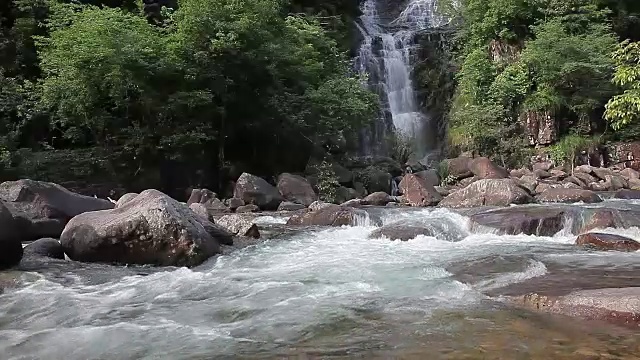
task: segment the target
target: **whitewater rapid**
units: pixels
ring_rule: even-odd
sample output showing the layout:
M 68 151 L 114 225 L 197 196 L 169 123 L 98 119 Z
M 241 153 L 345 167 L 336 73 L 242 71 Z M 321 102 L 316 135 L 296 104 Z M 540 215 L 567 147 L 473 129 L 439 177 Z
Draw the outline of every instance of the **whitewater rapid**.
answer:
M 374 209 L 358 226 L 306 229 L 213 259 L 198 268 L 132 268 L 85 264 L 69 268 L 68 262 L 52 262 L 15 274 L 21 282 L 0 296 L 0 353 L 3 359 L 145 359 L 266 358 L 289 355 L 296 349 L 311 349 L 325 355 L 337 352 L 346 356 L 366 350 L 400 347 L 415 336 L 446 333 L 447 326 L 436 318 L 443 313 L 486 308 L 493 300 L 485 292 L 546 275 L 549 264 L 582 262 L 586 264 L 632 261 L 628 254 L 588 254 L 572 246 L 575 237 L 562 232 L 552 237 L 498 235 L 489 229 L 471 233 L 467 217 L 444 209 L 405 210 L 401 209 Z M 367 238 L 378 226 L 393 223 L 435 226 L 436 237 L 422 236 L 407 242 Z M 260 219 L 259 223 L 281 226 L 287 217 L 271 216 Z M 638 229 L 620 230 L 638 237 Z

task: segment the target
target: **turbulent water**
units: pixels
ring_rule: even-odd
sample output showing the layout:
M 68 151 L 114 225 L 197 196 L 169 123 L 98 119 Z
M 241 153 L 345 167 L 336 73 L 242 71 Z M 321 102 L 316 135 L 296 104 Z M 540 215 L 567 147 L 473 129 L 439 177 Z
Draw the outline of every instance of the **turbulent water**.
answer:
M 544 278 L 556 269 L 591 269 L 638 272 L 637 254 L 587 252 L 571 245 L 575 238 L 562 232 L 552 237 L 520 236 L 498 236 L 489 231 L 470 233 L 467 217 L 445 210 L 373 209 L 359 226 L 297 230 L 216 259 L 194 269 L 177 268 L 161 269 L 116 267 L 65 262 L 23 263 L 21 271 L 0 274 L 4 277 L 18 277 L 18 283 L 0 295 L 0 353 L 3 359 L 130 359 L 323 358 L 508 359 L 586 359 L 585 354 L 613 354 L 611 358 L 638 358 L 640 338 L 617 328 L 589 325 L 516 309 L 504 303 L 499 290 Z M 377 226 L 394 222 L 432 227 L 436 237 L 421 236 L 405 243 L 367 237 Z M 283 217 L 273 216 L 262 218 L 262 226 L 282 227 Z M 637 228 L 617 231 L 639 237 Z
M 360 30 L 364 38 L 357 59 L 357 67 L 360 72 L 368 74 L 370 86 L 380 94 L 393 124 L 393 131 L 409 143 L 413 143 L 416 153 L 423 157 L 434 144 L 428 144 L 427 137 L 429 118 L 423 114 L 418 103 L 412 77 L 412 51 L 415 46 L 416 33 L 443 24 L 443 19 L 438 14 L 435 8 L 436 0 L 411 0 L 406 3 L 405 8 L 398 13 L 394 2 L 382 0 L 366 0 L 362 6 L 362 15 L 360 19 Z

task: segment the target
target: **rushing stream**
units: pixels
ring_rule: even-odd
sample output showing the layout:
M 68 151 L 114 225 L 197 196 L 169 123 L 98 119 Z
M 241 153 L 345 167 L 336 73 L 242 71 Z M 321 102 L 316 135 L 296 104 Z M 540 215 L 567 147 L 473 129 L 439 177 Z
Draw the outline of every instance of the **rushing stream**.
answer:
M 586 354 L 605 354 L 611 359 L 638 359 L 640 337 L 626 330 L 603 324 L 585 326 L 580 320 L 560 318 L 518 309 L 502 301 L 501 291 L 551 276 L 556 268 L 567 283 L 576 276 L 573 270 L 586 270 L 637 273 L 640 267 L 636 253 L 592 253 L 573 246 L 574 237 L 563 232 L 551 237 L 494 235 L 490 230 L 470 233 L 467 217 L 442 209 L 371 209 L 358 227 L 297 229 L 254 246 L 214 259 L 195 269 L 178 268 L 158 269 L 85 264 L 57 261 L 21 264 L 22 269 L 0 275 L 18 277 L 18 283 L 0 295 L 0 353 L 3 359 L 151 359 L 300 358 L 532 359 L 587 359 Z M 437 227 L 437 237 L 419 237 L 407 242 L 367 238 L 377 226 L 393 222 Z M 276 215 L 262 218 L 263 226 L 282 227 L 285 219 Z M 612 231 L 640 237 L 638 228 Z M 637 277 L 622 277 L 628 286 L 638 282 Z M 639 207 L 629 202 L 615 202 L 615 206 Z M 603 277 L 602 286 L 617 285 Z

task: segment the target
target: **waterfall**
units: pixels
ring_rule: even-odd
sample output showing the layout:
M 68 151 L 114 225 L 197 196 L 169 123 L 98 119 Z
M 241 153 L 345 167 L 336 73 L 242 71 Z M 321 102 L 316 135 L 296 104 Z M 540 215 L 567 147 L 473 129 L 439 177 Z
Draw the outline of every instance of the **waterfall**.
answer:
M 437 0 L 409 0 L 402 9 L 393 9 L 395 1 L 390 0 L 367 0 L 361 5 L 362 14 L 358 26 L 363 38 L 356 61 L 357 71 L 368 76 L 368 86 L 380 95 L 383 106 L 383 112 L 373 130 L 364 141 L 369 143 L 364 152 L 373 153 L 373 149 L 384 147 L 382 143 L 390 132 L 394 132 L 401 141 L 412 146 L 415 158 L 422 159 L 436 144 L 429 144 L 427 133 L 430 129 L 429 117 L 420 110 L 412 77 L 412 51 L 416 44 L 416 36 L 420 31 L 442 25 L 445 19 L 438 15 L 435 4 Z

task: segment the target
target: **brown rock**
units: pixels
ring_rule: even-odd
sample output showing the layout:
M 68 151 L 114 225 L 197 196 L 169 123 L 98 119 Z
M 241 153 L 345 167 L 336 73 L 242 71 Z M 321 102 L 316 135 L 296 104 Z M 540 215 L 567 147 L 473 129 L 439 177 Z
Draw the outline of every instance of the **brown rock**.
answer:
M 467 208 L 481 206 L 507 206 L 511 204 L 522 204 L 531 202 L 532 198 L 525 190 L 518 186 L 514 180 L 510 179 L 484 179 L 473 183 L 465 188 L 455 191 L 441 201 L 439 207 L 460 208 Z
M 508 172 L 494 163 L 489 159 L 485 157 L 476 158 L 471 162 L 469 167 L 473 174 L 480 179 L 501 179 L 508 178 L 509 176 Z
M 532 207 L 513 207 L 502 209 L 493 210 L 472 215 L 470 218 L 472 231 L 477 229 L 479 226 L 483 226 L 499 230 L 501 234 L 512 235 L 521 234 L 541 236 L 552 236 L 562 230 L 564 223 L 565 209 L 545 206 L 536 206 Z
M 433 186 L 437 186 L 441 184 L 441 180 L 438 173 L 435 169 L 431 169 L 427 170 L 424 170 L 413 174 L 423 179 L 429 184 Z
M 247 204 L 252 204 L 256 205 L 263 210 L 276 210 L 283 199 L 280 193 L 277 189 L 262 178 L 247 173 L 243 173 L 237 181 L 235 187 L 233 197 L 241 199 Z
M 605 182 L 604 184 L 609 191 L 615 191 L 626 188 L 628 184 L 627 183 L 622 176 L 616 175 L 605 175 Z
M 593 192 L 588 190 L 556 188 L 552 188 L 544 191 L 538 197 L 538 201 L 545 203 L 575 203 L 579 202 L 590 203 L 595 203 L 603 201 L 598 195 Z
M 376 192 L 365 197 L 362 202 L 363 205 L 384 206 L 393 201 L 390 195 L 384 192 Z
M 629 179 L 628 182 L 629 188 L 635 190 L 640 190 L 640 179 Z
M 614 196 L 615 198 L 622 199 L 640 199 L 640 190 L 621 189 L 623 190 L 621 190 L 617 191 Z
M 511 170 L 509 174 L 511 177 L 516 178 L 520 178 L 524 176 L 531 175 L 532 175 L 532 171 L 528 169 L 523 167 L 523 168 Z
M 585 185 L 589 185 L 590 184 L 598 181 L 599 180 L 587 173 L 576 171 L 572 176 L 582 181 Z
M 610 169 L 606 168 L 602 168 L 592 167 L 592 172 L 597 178 L 601 180 L 606 181 L 606 177 L 607 175 L 611 176 L 616 174 Z
M 534 176 L 535 176 L 539 179 L 546 179 L 551 177 L 553 175 L 547 171 L 539 169 L 533 171 Z
M 621 171 L 620 170 L 620 175 L 624 177 L 626 180 L 633 179 L 640 179 L 640 172 L 630 168 L 626 168 Z
M 549 171 L 553 166 L 554 165 L 550 162 L 546 161 L 542 162 L 537 162 L 532 165 L 534 171 L 536 170 Z
M 519 179 L 513 179 L 518 185 L 526 190 L 531 194 L 535 194 L 536 189 L 539 183 L 535 176 L 531 175 L 527 175 L 523 176 Z
M 580 245 L 599 250 L 635 251 L 640 250 L 640 243 L 636 241 L 619 235 L 599 233 L 587 233 L 579 236 L 576 241 L 576 245 Z
M 436 190 L 436 189 L 425 180 L 412 174 L 407 174 L 400 183 L 400 188 L 406 201 L 412 206 L 423 207 L 437 205 L 442 199 L 441 195 Z
M 560 179 L 564 179 L 566 176 L 567 178 L 567 173 L 565 171 L 561 170 L 552 169 L 551 171 L 550 169 L 550 174 L 554 177 Z
M 445 166 L 448 176 L 452 176 L 459 180 L 473 176 L 473 173 L 470 168 L 471 163 L 473 159 L 466 157 L 460 157 L 452 159 L 447 159 L 442 162 L 443 166 Z
M 252 204 L 248 204 L 248 205 L 241 206 L 236 209 L 236 213 L 252 213 L 259 212 L 260 210 L 260 208 L 256 205 Z
M 577 185 L 581 188 L 585 188 L 587 186 L 583 181 L 578 178 L 574 176 L 570 176 L 565 179 L 566 182 L 572 183 Z
M 277 187 L 284 199 L 288 201 L 304 205 L 305 207 L 317 200 L 317 196 L 309 182 L 304 178 L 300 176 L 287 173 L 284 173 L 279 176 Z
M 350 207 L 345 207 L 331 204 L 317 210 L 295 215 L 288 220 L 287 225 L 316 226 L 334 226 L 355 225 L 358 221 L 359 218 L 366 216 L 366 214 L 361 210 Z

